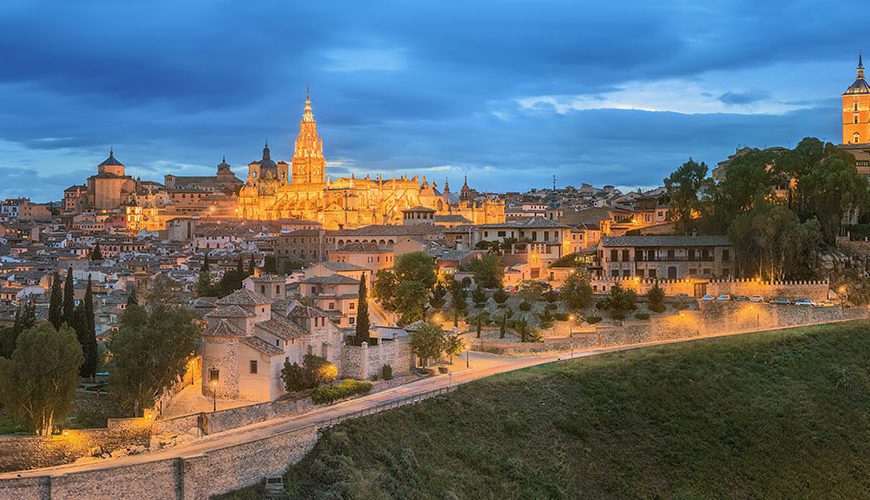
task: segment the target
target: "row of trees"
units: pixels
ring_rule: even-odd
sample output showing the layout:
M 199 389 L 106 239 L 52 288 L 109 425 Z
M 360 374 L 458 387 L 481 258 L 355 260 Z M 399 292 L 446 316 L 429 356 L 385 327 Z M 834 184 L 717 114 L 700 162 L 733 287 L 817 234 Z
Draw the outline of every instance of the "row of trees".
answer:
M 152 406 L 160 395 L 178 381 L 185 371 L 187 363 L 195 351 L 195 343 L 203 325 L 187 309 L 171 306 L 168 302 L 169 293 L 148 293 L 148 305 L 138 305 L 135 294 L 131 294 L 125 310 L 120 319 L 120 325 L 108 344 L 111 357 L 109 365 L 109 389 L 112 395 L 135 416 L 141 415 L 144 408 Z M 0 358 L 0 400 L 12 417 L 28 422 L 38 435 L 49 435 L 58 423 L 63 421 L 71 409 L 82 366 L 86 366 L 88 356 L 75 329 L 63 315 L 64 294 L 55 293 L 49 316 L 58 321 L 59 327 L 49 320 L 23 329 L 18 336 L 11 356 Z M 21 309 L 20 324 L 26 326 L 31 316 L 28 309 Z M 76 309 L 87 310 L 92 301 L 87 293 L 83 304 Z M 74 311 L 72 322 L 80 326 L 85 322 L 76 323 Z
M 812 277 L 816 255 L 823 245 L 833 245 L 844 224 L 867 214 L 870 195 L 867 179 L 857 173 L 853 156 L 834 145 L 814 138 L 805 138 L 792 150 L 753 150 L 737 156 L 727 166 L 724 179 L 717 183 L 708 177 L 708 166 L 690 159 L 664 180 L 672 218 L 679 233 L 727 234 L 735 247 L 738 269 L 744 277 L 761 276 L 770 279 L 798 279 Z

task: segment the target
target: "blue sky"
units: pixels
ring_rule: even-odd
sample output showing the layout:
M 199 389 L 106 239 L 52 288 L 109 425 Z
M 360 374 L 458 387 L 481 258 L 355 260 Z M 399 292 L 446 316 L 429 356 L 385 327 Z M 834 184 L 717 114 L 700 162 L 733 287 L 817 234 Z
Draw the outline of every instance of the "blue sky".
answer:
M 870 11 L 853 2 L 700 2 L 689 0 L 651 2 L 511 1 L 492 2 L 406 1 L 379 2 L 197 1 L 75 1 L 4 0 L 0 9 L 0 197 L 27 195 L 39 201 L 61 198 L 63 189 L 92 175 L 112 144 L 130 174 L 161 181 L 165 173 L 200 175 L 212 173 L 224 154 L 241 179 L 268 137 L 274 157 L 289 161 L 308 81 L 331 176 L 416 173 L 460 186 L 464 174 L 479 189 L 506 191 L 548 186 L 554 174 L 558 184 L 611 184 L 627 188 L 653 186 L 689 156 L 714 164 L 740 145 L 791 146 L 807 135 L 839 143 L 839 95 L 854 80 L 857 53 L 863 42 L 870 48 Z

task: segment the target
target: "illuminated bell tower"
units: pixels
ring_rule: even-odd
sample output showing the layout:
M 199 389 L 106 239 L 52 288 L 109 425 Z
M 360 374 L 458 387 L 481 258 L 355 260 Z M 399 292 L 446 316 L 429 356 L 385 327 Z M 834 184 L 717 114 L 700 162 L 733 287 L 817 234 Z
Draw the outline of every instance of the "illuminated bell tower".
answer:
M 845 92 L 842 96 L 843 114 L 843 144 L 859 144 L 870 143 L 870 85 L 865 81 L 862 55 L 859 54 L 859 60 L 857 70 L 857 79 Z
M 304 110 L 299 133 L 296 140 L 294 153 L 292 161 L 292 184 L 306 184 L 325 183 L 325 159 L 323 155 L 322 142 L 318 135 L 311 105 L 310 96 L 307 89 Z

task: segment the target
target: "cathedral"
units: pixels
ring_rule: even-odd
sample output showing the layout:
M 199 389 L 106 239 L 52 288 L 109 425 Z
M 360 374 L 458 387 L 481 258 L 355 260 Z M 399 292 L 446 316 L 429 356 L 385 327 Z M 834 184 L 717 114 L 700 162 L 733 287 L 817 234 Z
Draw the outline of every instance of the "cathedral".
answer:
M 238 213 L 241 218 L 268 220 L 291 218 L 314 220 L 320 222 L 325 229 L 348 229 L 374 224 L 403 224 L 403 210 L 422 207 L 435 210 L 436 217 L 445 215 L 460 216 L 470 224 L 500 223 L 505 221 L 503 201 L 478 196 L 465 182 L 459 195 L 451 193 L 447 181 L 441 191 L 433 180 L 403 177 L 390 179 L 365 177 L 357 179 L 353 174 L 349 177 L 333 179 L 326 176 L 326 160 L 323 153 L 323 143 L 318 133 L 310 99 L 307 94 L 303 113 L 291 163 L 272 160 L 269 145 L 265 145 L 261 159 L 250 163 L 247 179 L 238 196 Z

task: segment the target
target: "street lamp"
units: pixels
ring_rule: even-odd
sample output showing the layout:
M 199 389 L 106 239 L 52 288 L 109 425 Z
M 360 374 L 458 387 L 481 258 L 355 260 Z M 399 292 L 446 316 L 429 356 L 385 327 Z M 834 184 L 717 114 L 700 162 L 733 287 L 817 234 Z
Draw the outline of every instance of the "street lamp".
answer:
M 470 362 L 469 358 L 470 354 L 470 346 L 468 345 L 466 345 L 466 367 L 469 368 L 470 368 Z
M 216 388 L 217 382 L 216 380 L 212 380 L 211 385 L 212 385 L 213 401 L 213 413 L 216 412 Z

